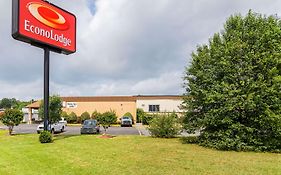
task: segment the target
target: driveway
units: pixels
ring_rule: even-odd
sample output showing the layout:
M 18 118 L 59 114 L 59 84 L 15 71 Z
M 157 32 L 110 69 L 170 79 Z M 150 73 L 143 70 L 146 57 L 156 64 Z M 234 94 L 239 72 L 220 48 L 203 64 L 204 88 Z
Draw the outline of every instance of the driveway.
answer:
M 123 127 L 111 126 L 107 131 L 108 134 L 115 135 L 139 135 L 139 131 L 134 127 Z M 38 124 L 20 124 L 19 126 L 15 126 L 14 128 L 14 132 L 12 133 L 19 134 L 30 134 L 37 133 L 36 131 Z M 66 131 L 60 134 L 71 135 L 80 135 L 80 126 L 67 126 L 66 129 Z M 105 132 L 104 131 L 104 130 L 101 126 L 101 133 Z M 7 130 L 7 127 L 3 127 L 1 128 L 6 128 Z

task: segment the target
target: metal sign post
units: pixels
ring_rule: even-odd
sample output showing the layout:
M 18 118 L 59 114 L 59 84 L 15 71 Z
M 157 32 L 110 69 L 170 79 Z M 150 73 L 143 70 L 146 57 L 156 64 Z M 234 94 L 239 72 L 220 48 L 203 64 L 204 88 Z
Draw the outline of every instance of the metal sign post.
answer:
M 48 47 L 45 47 L 44 50 L 44 129 L 45 131 L 49 130 L 48 126 L 50 122 L 49 121 L 49 71 L 50 55 L 50 51 Z

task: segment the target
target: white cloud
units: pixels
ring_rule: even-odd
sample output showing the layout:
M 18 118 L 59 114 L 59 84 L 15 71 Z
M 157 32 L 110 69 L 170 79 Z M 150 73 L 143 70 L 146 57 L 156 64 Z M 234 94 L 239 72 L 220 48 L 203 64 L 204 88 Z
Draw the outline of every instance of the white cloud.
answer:
M 275 14 L 281 15 L 281 2 L 277 0 L 266 1 L 262 0 L 232 0 L 228 1 L 222 0 L 145 0 L 70 0 L 66 1 L 56 0 L 48 0 L 76 14 L 77 18 L 77 53 L 67 56 L 51 53 L 51 94 L 72 95 L 123 95 L 146 94 L 177 94 L 182 93 L 182 77 L 185 67 L 190 60 L 190 53 L 196 49 L 196 45 L 206 43 L 211 36 L 222 29 L 225 21 L 231 14 L 238 13 L 246 14 L 249 9 L 268 15 Z M 11 39 L 11 1 L 1 0 L 0 5 L 0 52 L 0 99 L 4 97 L 16 97 L 22 99 L 41 98 L 43 90 L 43 50 Z M 93 9 L 96 9 L 94 17 Z

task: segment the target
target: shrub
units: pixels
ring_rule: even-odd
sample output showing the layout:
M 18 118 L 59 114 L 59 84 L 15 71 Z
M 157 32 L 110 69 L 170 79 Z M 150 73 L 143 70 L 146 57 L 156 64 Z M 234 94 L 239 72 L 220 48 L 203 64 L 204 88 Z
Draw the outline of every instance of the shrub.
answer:
M 126 116 L 131 118 L 132 120 L 133 125 L 134 123 L 134 119 L 131 113 L 129 112 L 126 113 L 122 116 Z
M 188 136 L 186 137 L 181 137 L 180 139 L 183 144 L 197 144 L 198 142 L 198 136 Z
M 142 119 L 142 124 L 147 125 L 148 125 L 151 120 L 156 116 L 158 115 L 153 114 L 149 114 L 145 113 Z
M 65 118 L 63 119 L 67 120 L 69 116 L 68 116 L 67 112 L 63 111 L 61 114 L 61 118 Z
M 98 119 L 102 114 L 96 111 L 94 111 L 91 116 L 91 119 Z
M 161 115 L 156 116 L 149 122 L 149 126 L 148 128 L 152 136 L 152 137 L 169 138 L 175 137 L 179 132 L 180 131 L 180 127 L 178 123 L 178 119 L 176 118 L 172 115 L 167 114 L 163 114 Z
M 43 131 L 40 133 L 39 140 L 41 143 L 51 143 L 52 141 L 52 134 L 48 131 Z
M 137 115 L 136 113 L 137 117 L 137 122 L 140 123 L 141 123 L 145 115 L 145 113 L 143 109 L 141 108 L 137 108 Z
M 68 118 L 66 119 L 68 123 L 75 123 L 77 120 L 77 115 L 73 112 L 71 112 L 68 116 Z
M 90 119 L 90 114 L 87 112 L 85 112 L 81 114 L 81 122 L 83 122 L 88 119 Z

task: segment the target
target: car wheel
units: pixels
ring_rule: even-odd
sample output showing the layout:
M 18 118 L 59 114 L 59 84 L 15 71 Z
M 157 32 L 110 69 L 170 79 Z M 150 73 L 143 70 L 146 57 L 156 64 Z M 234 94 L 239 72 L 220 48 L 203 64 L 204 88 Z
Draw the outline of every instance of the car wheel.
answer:
M 37 134 L 40 134 L 40 131 L 37 131 Z
M 61 130 L 62 133 L 64 130 L 64 125 Z
M 55 132 L 54 128 L 53 130 L 52 128 L 51 133 L 54 134 Z

